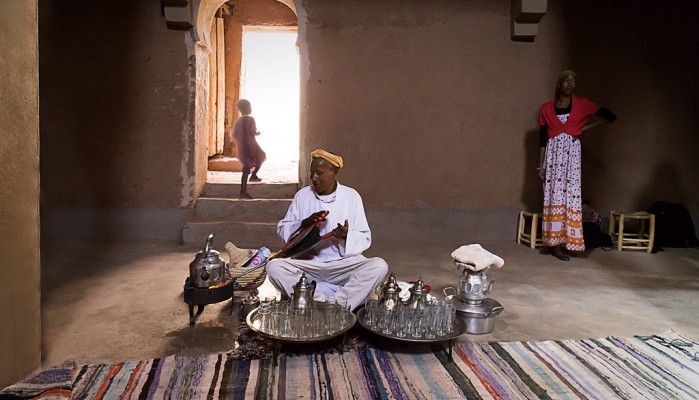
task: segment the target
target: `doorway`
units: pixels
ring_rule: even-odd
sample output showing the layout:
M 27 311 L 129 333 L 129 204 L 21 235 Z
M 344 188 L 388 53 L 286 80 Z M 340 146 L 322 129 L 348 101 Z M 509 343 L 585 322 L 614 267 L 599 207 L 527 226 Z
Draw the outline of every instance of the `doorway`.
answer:
M 299 57 L 296 45 L 297 29 L 253 26 L 244 26 L 243 31 L 240 85 L 240 98 L 248 99 L 252 105 L 253 113 L 260 135 L 256 140 L 267 154 L 267 159 L 261 171 L 262 176 L 266 175 L 273 180 L 285 179 L 291 182 L 298 182 L 299 140 Z

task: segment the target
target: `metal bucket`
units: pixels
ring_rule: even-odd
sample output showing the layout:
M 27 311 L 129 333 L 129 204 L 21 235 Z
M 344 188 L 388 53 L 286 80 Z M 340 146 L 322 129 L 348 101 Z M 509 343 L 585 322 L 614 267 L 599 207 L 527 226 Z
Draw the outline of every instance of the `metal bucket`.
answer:
M 479 304 L 470 304 L 459 301 L 455 303 L 457 307 L 457 316 L 464 321 L 466 328 L 466 333 L 473 334 L 484 334 L 492 332 L 494 328 L 496 318 L 504 309 L 500 303 L 490 298 L 486 298 Z

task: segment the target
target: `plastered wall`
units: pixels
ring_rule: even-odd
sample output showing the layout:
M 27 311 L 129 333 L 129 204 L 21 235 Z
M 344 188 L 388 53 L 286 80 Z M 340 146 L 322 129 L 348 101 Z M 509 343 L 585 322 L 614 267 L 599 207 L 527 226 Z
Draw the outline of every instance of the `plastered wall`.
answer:
M 692 76 L 697 67 L 698 36 L 692 32 L 692 22 L 699 14 L 696 3 L 688 1 L 659 4 L 655 2 L 550 1 L 534 42 L 513 42 L 509 36 L 510 1 L 475 1 L 441 0 L 428 2 L 380 1 L 356 6 L 354 1 L 303 0 L 299 6 L 302 58 L 302 155 L 320 146 L 343 154 L 347 166 L 340 179 L 358 188 L 380 229 L 393 225 L 393 231 L 414 232 L 420 238 L 431 229 L 447 230 L 470 240 L 515 237 L 516 211 L 541 209 L 541 186 L 535 172 L 538 161 L 538 111 L 540 104 L 552 98 L 556 76 L 562 69 L 573 68 L 580 74 L 578 92 L 612 109 L 619 115 L 619 122 L 590 131 L 583 140 L 583 192 L 602 213 L 613 209 L 644 210 L 655 200 L 680 201 L 696 213 L 699 208 L 699 194 L 694 183 L 699 179 L 699 142 L 693 133 L 698 117 L 690 98 L 699 84 Z M 308 169 L 308 157 L 302 157 L 301 172 Z
M 40 5 L 41 99 L 41 153 L 43 218 L 47 223 L 45 233 L 57 237 L 70 236 L 111 238 L 129 237 L 133 239 L 154 238 L 176 241 L 188 210 L 204 184 L 206 159 L 196 148 L 195 125 L 206 118 L 196 113 L 197 90 L 195 83 L 198 63 L 205 57 L 198 54 L 190 31 L 168 30 L 158 2 L 86 2 L 74 3 L 42 1 Z M 195 162 L 203 167 L 204 174 L 195 177 Z M 200 88 L 199 102 L 207 89 Z
M 2 185 L 0 192 L 0 313 L 0 388 L 4 388 L 22 378 L 40 365 L 40 316 L 39 219 L 39 114 L 37 0 L 0 2 L 0 86 L 0 181 Z
M 307 184 L 308 152 L 320 146 L 342 153 L 347 163 L 340 180 L 359 189 L 380 241 L 389 231 L 412 232 L 421 237 L 431 229 L 443 229 L 470 240 L 513 239 L 517 211 L 541 207 L 541 186 L 535 174 L 538 151 L 537 115 L 540 104 L 552 97 L 555 77 L 564 68 L 574 68 L 580 75 L 578 91 L 618 113 L 619 122 L 593 130 L 583 140 L 583 192 L 603 214 L 612 209 L 646 209 L 654 199 L 681 202 L 695 213 L 699 210 L 697 144 L 693 131 L 699 117 L 692 105 L 699 80 L 691 79 L 697 67 L 698 36 L 691 31 L 699 6 L 689 0 L 661 4 L 650 1 L 551 1 L 533 43 L 510 40 L 510 0 L 436 0 L 428 2 L 389 0 L 358 3 L 350 0 L 300 0 L 296 2 L 299 20 L 299 45 L 301 61 L 301 178 Z M 205 55 L 186 32 L 167 30 L 157 3 L 69 4 L 48 2 L 40 4 L 42 47 L 42 203 L 47 210 L 41 221 L 82 222 L 71 225 L 97 235 L 106 230 L 114 237 L 174 240 L 203 181 L 195 172 L 207 163 L 201 127 L 205 125 L 205 88 L 194 88 L 195 75 L 208 76 Z M 133 230 L 154 233 L 134 237 Z M 66 208 L 62 219 L 49 219 Z

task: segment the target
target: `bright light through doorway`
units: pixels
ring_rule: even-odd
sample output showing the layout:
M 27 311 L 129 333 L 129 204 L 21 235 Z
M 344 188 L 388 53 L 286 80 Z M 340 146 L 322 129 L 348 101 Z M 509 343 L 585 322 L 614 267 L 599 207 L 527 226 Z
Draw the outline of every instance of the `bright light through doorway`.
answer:
M 299 58 L 296 46 L 297 31 L 293 30 L 286 30 L 245 27 L 243 33 L 243 53 L 241 73 L 241 97 L 250 100 L 252 107 L 252 115 L 261 134 L 256 140 L 267 154 L 267 161 L 262 168 L 263 173 L 270 168 L 289 167 L 296 170 L 299 156 Z

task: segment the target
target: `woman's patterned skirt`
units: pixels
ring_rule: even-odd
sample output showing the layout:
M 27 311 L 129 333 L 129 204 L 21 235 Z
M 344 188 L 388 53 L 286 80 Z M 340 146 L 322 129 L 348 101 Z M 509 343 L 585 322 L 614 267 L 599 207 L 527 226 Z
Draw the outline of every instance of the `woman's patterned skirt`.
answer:
M 548 140 L 545 153 L 546 171 L 546 177 L 544 185 L 544 200 L 542 228 L 542 241 L 549 246 L 564 244 L 569 251 L 581 251 L 585 249 L 582 229 L 581 192 L 581 143 L 566 133 L 562 133 Z

